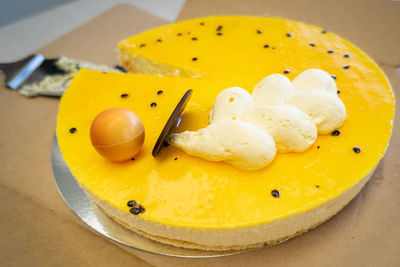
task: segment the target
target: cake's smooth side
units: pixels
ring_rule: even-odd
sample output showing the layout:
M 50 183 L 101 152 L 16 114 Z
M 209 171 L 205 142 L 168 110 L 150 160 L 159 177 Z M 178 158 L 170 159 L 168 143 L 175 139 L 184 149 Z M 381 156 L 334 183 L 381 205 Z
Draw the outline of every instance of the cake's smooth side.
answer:
M 300 213 L 267 223 L 249 227 L 228 229 L 205 229 L 189 228 L 170 226 L 159 223 L 146 220 L 138 216 L 133 216 L 113 206 L 107 202 L 95 196 L 81 184 L 80 185 L 94 202 L 109 216 L 117 222 L 129 229 L 150 239 L 173 246 L 195 249 L 221 251 L 228 250 L 240 250 L 265 246 L 274 244 L 292 238 L 318 226 L 328 220 L 335 215 L 341 210 L 357 195 L 373 174 L 375 167 L 369 174 L 352 187 L 344 192 L 339 196 L 326 202 L 319 206 L 306 212 Z

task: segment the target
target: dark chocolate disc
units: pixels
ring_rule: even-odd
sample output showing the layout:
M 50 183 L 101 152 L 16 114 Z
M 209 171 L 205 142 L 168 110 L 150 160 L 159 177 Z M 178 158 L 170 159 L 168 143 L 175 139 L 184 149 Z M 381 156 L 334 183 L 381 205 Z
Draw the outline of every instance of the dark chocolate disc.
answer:
M 153 149 L 152 153 L 153 157 L 156 157 L 164 146 L 166 139 L 171 132 L 178 127 L 181 119 L 181 116 L 191 96 L 193 90 L 189 89 L 184 95 L 179 102 L 172 113 L 162 131 Z

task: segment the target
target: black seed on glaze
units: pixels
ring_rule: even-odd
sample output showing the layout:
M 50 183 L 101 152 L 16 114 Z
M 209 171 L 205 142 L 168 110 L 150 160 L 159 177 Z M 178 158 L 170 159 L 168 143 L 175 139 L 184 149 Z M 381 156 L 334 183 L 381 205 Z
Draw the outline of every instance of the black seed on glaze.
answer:
M 220 32 L 217 33 L 218 36 L 222 36 L 223 34 Z
M 177 156 L 174 160 L 178 160 Z
M 334 130 L 336 131 L 333 131 L 331 135 L 333 136 L 337 136 L 340 135 L 341 132 L 338 130 Z
M 344 67 L 343 65 L 343 69 L 349 69 L 351 67 L 349 65 L 345 65 Z
M 339 93 L 341 92 L 338 88 L 337 93 L 337 94 L 341 94 Z
M 131 200 L 127 202 L 127 206 L 130 207 L 134 207 L 138 206 L 138 204 L 135 200 Z
M 286 74 L 290 73 L 290 71 L 291 70 L 287 69 L 286 70 L 285 69 L 283 73 Z
M 70 128 L 69 131 L 71 134 L 75 133 L 77 130 L 74 126 L 73 128 Z
M 224 26 L 219 25 L 221 26 L 218 26 L 216 30 L 219 31 L 221 31 L 223 27 Z
M 315 43 L 310 43 L 309 45 L 313 47 L 317 46 L 316 45 Z
M 264 45 L 264 48 L 269 48 L 270 46 L 271 45 L 268 44 Z
M 345 58 L 349 58 L 350 56 L 351 55 L 347 53 L 345 54 L 344 55 Z
M 161 39 L 157 39 L 157 42 L 162 42 L 162 40 Z
M 114 68 L 124 73 L 125 73 L 129 72 L 123 67 L 119 65 L 116 65 Z
M 193 57 L 192 60 L 193 61 L 197 61 L 199 59 L 197 57 Z
M 280 192 L 277 190 L 275 189 L 271 191 L 271 195 L 276 198 L 279 198 L 280 196 Z
M 130 95 L 127 94 L 121 94 L 121 98 L 126 98 Z
M 157 103 L 153 102 L 153 104 L 152 102 L 150 106 L 152 107 L 156 107 L 157 105 Z
M 354 148 L 353 146 L 353 151 L 356 153 L 360 153 L 361 152 L 361 148 L 357 146 L 355 146 Z
M 136 158 L 132 157 L 131 160 L 134 161 L 135 159 Z
M 330 76 L 334 79 L 338 78 L 334 75 L 332 75 Z
M 204 26 L 204 22 L 200 22 L 200 25 L 203 26 Z
M 330 49 L 331 50 L 327 50 L 327 53 L 334 53 L 334 50 Z
M 182 33 L 178 33 L 177 36 L 182 36 Z
M 263 32 L 261 30 L 257 30 L 257 34 L 261 34 Z
M 195 41 L 198 40 L 196 37 L 193 37 L 191 40 Z
M 145 212 L 145 208 L 141 205 L 139 205 L 138 208 L 140 213 L 144 213 Z
M 147 45 L 145 44 L 140 44 L 140 47 L 145 47 Z
M 327 30 L 322 30 L 321 32 L 322 34 L 326 34 L 327 32 Z
M 321 146 L 317 146 L 317 149 L 321 148 L 319 147 Z
M 317 185 L 314 187 L 318 188 L 321 186 Z
M 163 90 L 159 90 L 158 92 L 157 90 L 157 95 L 161 95 L 163 92 Z
M 134 207 L 130 209 L 130 213 L 134 214 L 135 215 L 139 215 L 137 214 L 141 213 L 140 209 L 136 207 Z
M 288 37 L 292 37 L 294 35 L 291 33 L 287 33 L 286 36 Z

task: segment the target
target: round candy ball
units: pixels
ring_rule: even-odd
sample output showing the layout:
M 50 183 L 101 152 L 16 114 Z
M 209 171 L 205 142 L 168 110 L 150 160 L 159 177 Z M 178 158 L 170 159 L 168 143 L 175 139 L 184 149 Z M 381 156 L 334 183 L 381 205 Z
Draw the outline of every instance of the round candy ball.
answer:
M 141 148 L 144 142 L 145 132 L 143 124 L 138 116 L 133 112 L 127 109 L 118 107 L 114 107 L 103 111 L 93 120 L 90 131 L 90 136 L 92 144 L 99 154 L 113 162 L 118 162 L 128 160 L 135 156 Z

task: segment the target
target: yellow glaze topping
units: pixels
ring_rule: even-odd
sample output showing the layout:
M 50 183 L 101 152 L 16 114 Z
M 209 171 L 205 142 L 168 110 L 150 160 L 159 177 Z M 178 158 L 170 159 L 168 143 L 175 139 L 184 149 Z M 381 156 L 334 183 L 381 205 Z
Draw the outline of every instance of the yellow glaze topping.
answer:
M 376 64 L 354 46 L 331 33 L 322 34 L 319 28 L 287 20 L 270 18 L 237 17 L 212 17 L 186 21 L 151 30 L 135 36 L 120 44 L 120 49 L 155 62 L 164 63 L 189 73 L 200 73 L 201 78 L 163 77 L 135 74 L 104 73 L 86 70 L 81 70 L 75 77 L 62 99 L 59 110 L 57 135 L 64 158 L 77 180 L 95 195 L 128 213 L 127 201 L 135 200 L 145 207 L 146 211 L 139 215 L 148 220 L 175 226 L 199 228 L 233 228 L 260 224 L 306 211 L 336 197 L 342 192 L 352 187 L 372 170 L 384 154 L 391 132 L 394 107 L 394 98 L 386 78 Z M 157 138 L 173 109 L 186 90 L 193 88 L 194 92 L 178 131 L 201 129 L 209 124 L 208 115 L 217 94 L 227 87 L 240 86 L 251 92 L 255 84 L 269 74 L 291 70 L 286 76 L 291 80 L 301 72 L 310 68 L 320 68 L 337 77 L 336 82 L 348 114 L 339 136 L 319 135 L 315 144 L 304 153 L 278 153 L 274 161 L 266 168 L 253 172 L 241 171 L 227 164 L 212 162 L 190 156 L 172 146 L 163 149 L 155 160 L 150 153 Z M 123 107 L 135 112 L 143 122 L 146 132 L 146 138 L 142 149 L 132 162 L 114 163 L 105 159 L 96 152 L 90 141 L 90 124 L 98 113 L 110 107 Z M 280 198 L 273 197 L 271 193 L 274 189 L 280 192 Z M 353 146 L 361 147 L 361 154 L 353 151 Z M 78 129 L 73 134 L 68 130 L 74 127 Z M 122 99 L 121 94 L 130 95 Z M 326 52 L 333 48 L 333 53 Z

